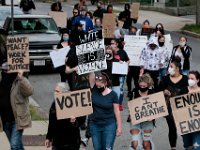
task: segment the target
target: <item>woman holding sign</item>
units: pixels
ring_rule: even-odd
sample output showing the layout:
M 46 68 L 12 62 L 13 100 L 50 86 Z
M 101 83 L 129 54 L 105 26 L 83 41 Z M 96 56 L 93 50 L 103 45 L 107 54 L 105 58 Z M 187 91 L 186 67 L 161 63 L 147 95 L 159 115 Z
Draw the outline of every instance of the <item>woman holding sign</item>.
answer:
M 181 61 L 179 57 L 176 57 L 174 61 L 170 63 L 168 70 L 169 74 L 166 76 L 160 81 L 159 90 L 164 91 L 164 93 L 168 109 L 169 114 L 166 118 L 167 123 L 169 128 L 169 132 L 168 136 L 171 148 L 171 149 L 175 150 L 176 148 L 177 135 L 177 131 L 172 113 L 171 107 L 169 103 L 169 99 L 172 97 L 177 96 L 181 90 L 183 88 L 188 86 L 188 80 L 187 76 L 181 74 L 181 65 L 180 61 Z
M 196 92 L 200 92 L 200 73 L 197 71 L 190 71 L 188 77 L 188 82 L 189 86 L 184 88 L 180 91 L 180 94 L 184 94 Z M 200 133 L 199 131 L 197 132 L 190 133 L 188 134 L 182 135 L 184 146 L 185 149 L 188 150 L 192 150 L 192 149 L 196 150 L 200 150 Z
M 154 122 L 152 121 L 147 121 L 145 122 L 144 122 L 134 125 L 131 124 L 131 128 L 130 132 L 132 136 L 132 140 L 130 148 L 130 150 L 142 149 L 147 150 L 153 150 L 154 148 L 154 146 L 152 140 L 152 136 L 151 134 L 154 126 Z M 134 99 L 140 97 L 149 95 L 154 93 L 154 92 L 151 88 L 153 85 L 153 81 L 149 74 L 143 74 L 140 78 L 138 82 L 140 87 L 133 90 L 134 94 Z M 132 96 L 131 99 L 132 101 Z
M 49 123 L 47 135 L 46 134 L 45 146 L 48 148 L 52 146 L 52 150 L 79 150 L 81 141 L 79 128 L 85 121 L 85 117 L 80 117 L 76 118 L 72 116 L 68 119 L 57 120 L 56 113 L 55 100 L 52 104 L 52 105 L 49 112 Z M 63 82 L 59 82 L 61 83 L 57 83 L 57 84 L 54 91 L 55 91 L 55 94 L 69 91 L 69 87 L 67 83 Z
M 122 126 L 120 113 L 117 94 L 109 88 L 110 86 L 110 82 L 109 78 L 106 73 L 101 73 L 97 74 L 91 78 L 90 77 L 90 81 L 92 89 L 92 96 L 93 114 L 91 115 L 90 122 L 90 131 L 94 148 L 94 150 L 113 150 L 113 147 L 116 135 L 119 136 L 122 134 Z

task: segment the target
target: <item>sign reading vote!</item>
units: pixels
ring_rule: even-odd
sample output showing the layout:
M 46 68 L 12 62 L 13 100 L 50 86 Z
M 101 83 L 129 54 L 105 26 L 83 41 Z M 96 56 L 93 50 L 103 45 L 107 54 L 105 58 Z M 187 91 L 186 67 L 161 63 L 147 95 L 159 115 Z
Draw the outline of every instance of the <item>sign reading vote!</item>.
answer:
M 80 90 L 69 92 L 67 92 L 59 94 L 55 94 L 56 112 L 58 121 L 60 119 L 64 119 L 69 118 L 72 116 L 77 117 L 84 116 L 92 113 L 93 111 L 92 106 L 91 93 L 90 89 L 83 89 L 85 90 Z
M 163 93 L 164 92 L 161 92 L 142 97 L 132 100 L 128 102 L 128 106 L 130 111 L 131 119 L 132 124 L 136 124 L 147 121 L 159 118 L 168 115 L 168 112 L 165 100 Z
M 178 134 L 182 135 L 198 131 L 200 131 L 200 92 L 196 92 L 198 93 L 192 93 L 175 97 L 170 99 L 170 103 L 172 108 L 172 111 L 174 118 Z
M 8 72 L 18 72 L 18 70 L 28 71 L 30 70 L 29 67 L 30 60 L 29 59 L 29 41 L 27 37 L 23 37 L 11 36 L 7 38 L 7 57 L 9 68 L 8 67 Z

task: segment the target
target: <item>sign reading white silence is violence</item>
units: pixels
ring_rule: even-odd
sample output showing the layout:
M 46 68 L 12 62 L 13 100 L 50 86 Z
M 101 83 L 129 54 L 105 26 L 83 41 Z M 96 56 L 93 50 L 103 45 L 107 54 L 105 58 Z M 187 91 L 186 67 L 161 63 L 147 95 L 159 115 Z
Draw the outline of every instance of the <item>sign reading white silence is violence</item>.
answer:
M 104 40 L 102 37 L 102 31 L 100 30 L 101 31 L 97 31 L 85 34 L 81 36 L 79 36 L 79 41 L 80 43 L 81 44 L 76 46 L 76 54 L 78 58 L 78 74 L 80 75 L 88 73 L 107 69 L 106 57 L 105 52 Z

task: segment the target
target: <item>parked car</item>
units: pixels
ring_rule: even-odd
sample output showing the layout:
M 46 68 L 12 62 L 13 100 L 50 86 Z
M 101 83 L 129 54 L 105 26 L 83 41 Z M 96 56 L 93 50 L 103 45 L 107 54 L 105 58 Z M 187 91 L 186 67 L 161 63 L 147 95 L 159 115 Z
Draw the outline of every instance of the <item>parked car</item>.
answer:
M 11 5 L 11 0 L 1 0 L 1 4 L 4 6 L 5 5 Z M 20 0 L 13 0 L 13 4 L 14 6 L 18 6 L 20 2 Z
M 52 62 L 49 54 L 57 44 L 58 44 L 61 37 L 59 31 L 59 30 L 53 18 L 47 15 L 17 15 L 15 16 L 14 17 L 14 29 L 13 34 L 15 35 L 28 37 L 29 39 L 29 49 L 30 65 L 35 67 L 36 66 L 52 66 Z M 4 23 L 3 28 L 0 29 L 0 47 L 1 49 L 0 54 L 5 60 L 7 57 L 6 46 L 6 37 L 12 34 L 11 27 L 11 16 L 7 17 Z
M 0 15 L 1 13 L 0 18 L 0 26 L 3 26 L 5 19 L 6 21 L 7 16 L 10 16 L 11 14 L 11 6 L 0 6 Z M 23 14 L 22 10 L 18 7 L 13 7 L 14 9 L 13 8 L 14 12 L 14 15 L 22 15 Z

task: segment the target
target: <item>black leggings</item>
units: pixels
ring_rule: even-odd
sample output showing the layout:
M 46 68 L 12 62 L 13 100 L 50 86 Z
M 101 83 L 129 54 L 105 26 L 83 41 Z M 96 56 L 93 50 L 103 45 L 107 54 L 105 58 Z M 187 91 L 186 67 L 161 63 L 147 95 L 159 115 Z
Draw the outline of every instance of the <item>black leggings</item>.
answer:
M 169 113 L 169 116 L 166 117 L 166 120 L 168 125 L 169 131 L 168 136 L 171 148 L 174 147 L 176 147 L 177 137 L 177 131 L 176 126 L 174 121 L 173 116 L 172 117 Z
M 139 66 L 129 66 L 129 71 L 127 75 L 127 79 L 126 80 L 129 93 L 131 90 L 132 92 L 132 77 L 134 81 L 135 88 L 138 88 L 139 87 L 138 80 L 139 80 L 140 68 Z

